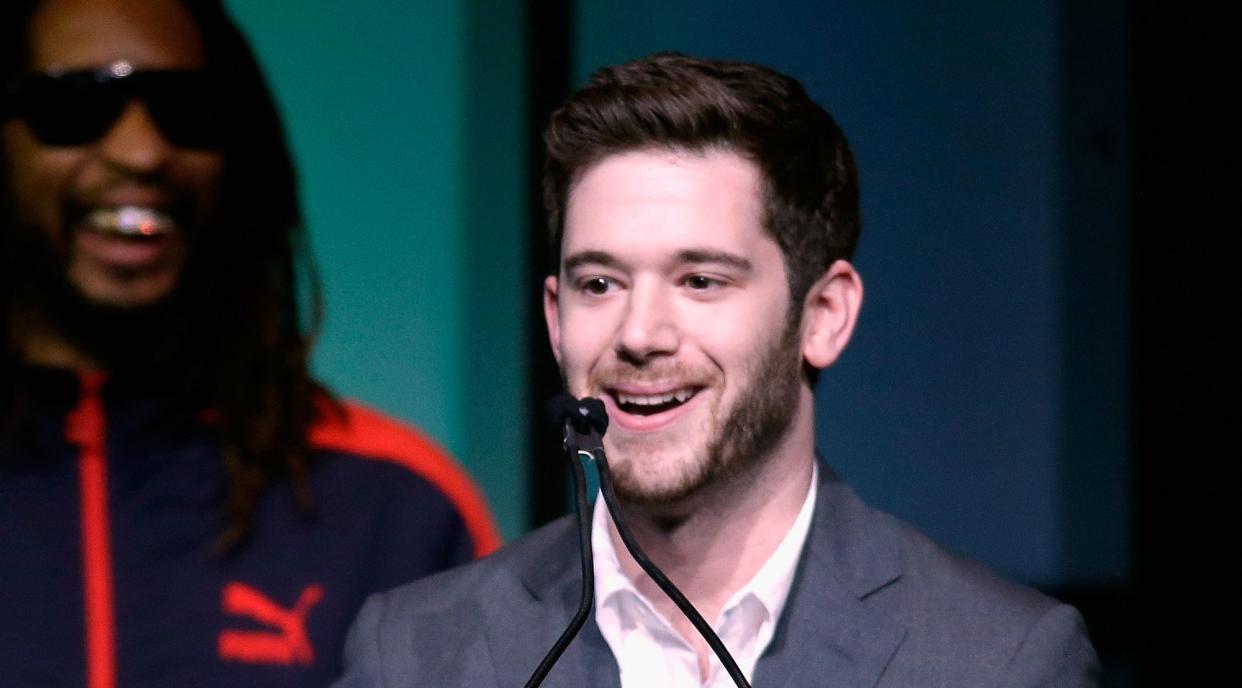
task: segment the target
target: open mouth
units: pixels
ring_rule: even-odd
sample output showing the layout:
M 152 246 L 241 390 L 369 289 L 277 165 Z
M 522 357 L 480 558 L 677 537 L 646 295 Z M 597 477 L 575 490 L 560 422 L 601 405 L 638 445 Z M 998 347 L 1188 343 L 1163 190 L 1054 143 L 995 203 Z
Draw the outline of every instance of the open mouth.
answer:
M 608 390 L 618 408 L 625 413 L 640 416 L 651 416 L 675 409 L 686 403 L 696 395 L 700 388 L 694 387 L 688 387 L 662 393 L 652 394 L 640 394 L 620 392 L 619 390 Z
M 107 236 L 141 240 L 172 234 L 176 229 L 176 222 L 168 214 L 152 208 L 127 205 L 125 206 L 98 208 L 88 213 L 85 218 L 85 226 L 93 231 Z
M 161 265 L 165 265 L 175 258 L 181 244 L 181 226 L 172 210 L 158 205 L 126 204 L 105 204 L 82 209 L 71 227 L 74 231 L 74 250 L 91 263 L 106 266 L 110 272 L 140 273 Z

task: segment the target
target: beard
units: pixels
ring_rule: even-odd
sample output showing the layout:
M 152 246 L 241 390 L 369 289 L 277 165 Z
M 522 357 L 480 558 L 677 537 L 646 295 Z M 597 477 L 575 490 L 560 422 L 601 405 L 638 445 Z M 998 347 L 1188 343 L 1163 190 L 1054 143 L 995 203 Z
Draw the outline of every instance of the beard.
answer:
M 8 272 L 6 288 L 10 293 L 10 316 L 29 315 L 42 322 L 91 359 L 113 371 L 140 369 L 167 362 L 181 343 L 181 333 L 185 326 L 181 289 L 177 288 L 154 303 L 134 306 L 121 306 L 98 302 L 87 297 L 68 277 L 69 261 L 66 249 L 55 242 L 46 232 L 27 224 L 13 221 L 0 242 L 0 266 Z
M 668 442 L 668 438 L 640 437 L 615 439 L 618 455 L 630 459 L 614 464 L 612 474 L 615 492 L 623 501 L 652 507 L 673 506 L 684 503 L 710 486 L 728 482 L 762 464 L 788 433 L 797 409 L 798 388 L 803 382 L 803 365 L 799 345 L 800 323 L 791 317 L 780 335 L 771 339 L 759 352 L 739 395 L 729 408 L 714 410 L 702 427 L 707 439 L 704 447 L 683 446 L 673 448 L 677 455 L 660 467 L 658 478 L 651 475 L 657 471 L 637 458 L 652 451 L 655 445 Z

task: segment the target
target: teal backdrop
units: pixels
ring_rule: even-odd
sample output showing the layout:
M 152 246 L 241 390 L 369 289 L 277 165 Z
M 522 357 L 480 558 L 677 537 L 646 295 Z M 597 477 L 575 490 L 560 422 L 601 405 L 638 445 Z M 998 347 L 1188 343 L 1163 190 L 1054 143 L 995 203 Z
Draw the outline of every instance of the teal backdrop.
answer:
M 508 539 L 526 529 L 524 351 L 527 296 L 521 292 L 524 264 L 524 37 L 521 3 L 478 0 L 389 0 L 272 2 L 268 0 L 228 0 L 235 18 L 250 38 L 275 92 L 296 162 L 309 236 L 325 287 L 326 320 L 314 357 L 315 372 L 338 393 L 363 401 L 423 429 L 470 470 L 484 490 Z

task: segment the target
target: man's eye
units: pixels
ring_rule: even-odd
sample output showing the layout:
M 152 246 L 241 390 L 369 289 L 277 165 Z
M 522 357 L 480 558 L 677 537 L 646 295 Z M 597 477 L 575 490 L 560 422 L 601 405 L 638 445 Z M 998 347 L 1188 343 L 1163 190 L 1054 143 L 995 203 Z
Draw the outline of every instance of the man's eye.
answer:
M 611 281 L 604 277 L 594 277 L 586 280 L 582 283 L 581 287 L 583 291 L 591 294 L 600 295 L 607 293 L 612 285 Z
M 719 285 L 718 281 L 710 277 L 702 275 L 691 275 L 685 279 L 686 286 L 693 290 L 706 290 Z

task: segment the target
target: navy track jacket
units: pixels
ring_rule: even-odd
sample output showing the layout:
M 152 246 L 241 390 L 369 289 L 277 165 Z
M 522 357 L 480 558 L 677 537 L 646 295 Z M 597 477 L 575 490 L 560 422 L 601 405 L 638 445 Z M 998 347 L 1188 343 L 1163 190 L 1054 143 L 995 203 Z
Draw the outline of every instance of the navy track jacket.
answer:
M 287 482 L 273 484 L 259 502 L 252 539 L 233 554 L 218 554 L 213 545 L 223 528 L 222 506 L 226 483 L 219 447 L 201 409 L 182 408 L 170 391 L 48 369 L 29 368 L 35 398 L 26 400 L 22 428 L 0 444 L 0 688 L 124 688 L 148 686 L 326 687 L 340 673 L 341 649 L 351 620 L 368 595 L 485 554 L 500 544 L 496 529 L 474 485 L 442 451 L 410 429 L 356 404 L 346 404 L 345 417 L 318 422 L 308 437 L 316 454 L 308 480 L 316 509 L 310 518 L 297 509 Z

